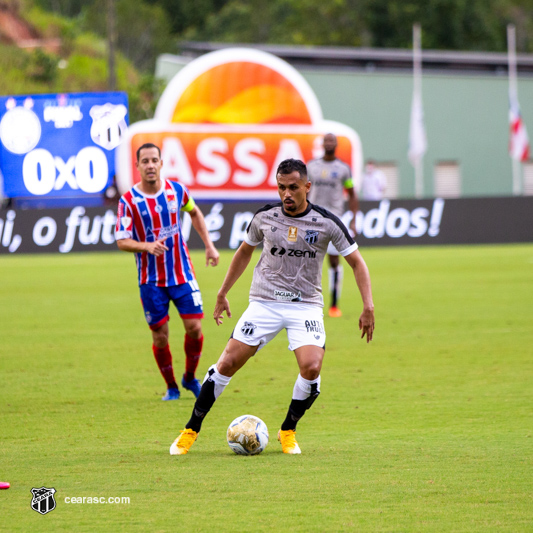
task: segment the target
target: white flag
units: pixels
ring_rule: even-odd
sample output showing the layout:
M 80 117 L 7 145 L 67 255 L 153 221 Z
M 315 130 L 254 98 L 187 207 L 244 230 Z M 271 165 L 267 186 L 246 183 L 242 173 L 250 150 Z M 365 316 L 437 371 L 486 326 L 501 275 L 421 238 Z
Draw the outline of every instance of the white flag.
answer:
M 414 167 L 421 160 L 427 149 L 427 142 L 424 124 L 422 101 L 420 93 L 416 89 L 413 95 L 410 123 L 409 147 L 408 154 L 409 159 Z

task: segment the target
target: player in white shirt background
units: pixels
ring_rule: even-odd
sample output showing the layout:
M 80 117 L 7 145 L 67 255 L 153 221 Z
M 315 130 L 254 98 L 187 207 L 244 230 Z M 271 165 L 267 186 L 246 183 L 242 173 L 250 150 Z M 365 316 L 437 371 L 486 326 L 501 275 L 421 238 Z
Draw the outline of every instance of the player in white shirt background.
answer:
M 376 201 L 383 199 L 387 186 L 387 179 L 384 172 L 376 167 L 374 160 L 369 159 L 365 166 L 365 171 L 362 178 L 361 193 L 361 197 L 363 200 Z
M 309 201 L 326 209 L 341 219 L 344 212 L 345 194 L 348 198 L 348 208 L 354 214 L 350 223 L 350 229 L 355 237 L 356 232 L 355 225 L 356 215 L 358 208 L 358 198 L 355 190 L 350 166 L 335 155 L 338 142 L 335 134 L 329 133 L 323 137 L 324 153 L 322 157 L 311 160 L 307 165 L 308 178 L 312 185 L 309 194 Z M 339 259 L 339 253 L 332 244 L 328 247 L 329 273 L 330 305 L 328 313 L 330 317 L 341 317 L 342 313 L 339 306 L 344 271 Z

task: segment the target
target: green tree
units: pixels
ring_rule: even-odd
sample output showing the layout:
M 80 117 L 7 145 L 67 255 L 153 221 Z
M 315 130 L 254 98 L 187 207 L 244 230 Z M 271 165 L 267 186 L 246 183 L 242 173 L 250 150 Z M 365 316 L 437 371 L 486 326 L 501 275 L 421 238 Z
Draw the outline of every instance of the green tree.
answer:
M 155 65 L 155 60 L 159 54 L 174 50 L 174 39 L 172 38 L 168 16 L 163 8 L 157 5 L 150 5 L 141 0 L 116 0 L 117 29 L 119 50 L 139 69 L 146 72 L 153 72 Z M 83 25 L 87 29 L 105 37 L 107 33 L 106 18 L 106 0 L 94 0 L 93 4 L 88 5 L 84 13 L 84 20 Z
M 398 48 L 407 48 L 412 46 L 412 26 L 416 21 L 422 25 L 424 47 L 435 49 L 506 51 L 506 26 L 510 21 L 517 25 L 518 51 L 533 51 L 533 0 L 330 0 L 326 3 L 322 0 L 229 0 L 217 11 L 196 13 L 199 21 L 189 25 L 180 33 L 184 39 L 230 42 L 347 46 L 364 46 Z
M 145 0 L 152 5 L 157 5 L 163 8 L 166 12 L 172 29 L 172 33 L 177 35 L 195 28 L 198 32 L 203 30 L 206 22 L 210 15 L 218 13 L 224 5 L 228 3 L 228 0 Z

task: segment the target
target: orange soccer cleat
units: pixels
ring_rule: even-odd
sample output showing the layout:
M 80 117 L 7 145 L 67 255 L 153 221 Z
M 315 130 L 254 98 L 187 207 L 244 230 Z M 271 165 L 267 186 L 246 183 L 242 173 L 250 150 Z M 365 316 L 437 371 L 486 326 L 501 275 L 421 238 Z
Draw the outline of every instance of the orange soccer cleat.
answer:
M 334 318 L 338 318 L 342 316 L 342 311 L 338 308 L 333 306 L 329 308 L 329 316 Z

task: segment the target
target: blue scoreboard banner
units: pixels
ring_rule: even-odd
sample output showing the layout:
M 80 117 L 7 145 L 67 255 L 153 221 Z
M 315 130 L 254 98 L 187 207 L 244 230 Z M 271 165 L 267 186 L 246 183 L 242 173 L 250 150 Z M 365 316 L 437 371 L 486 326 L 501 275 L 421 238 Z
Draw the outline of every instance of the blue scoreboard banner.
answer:
M 105 190 L 113 184 L 115 173 L 115 150 L 122 140 L 128 124 L 128 107 L 127 94 L 122 92 L 80 93 L 0 97 L 0 182 L 3 186 L 0 191 L 4 197 L 15 199 L 15 205 L 23 207 L 56 207 L 72 205 L 98 206 L 102 204 Z

